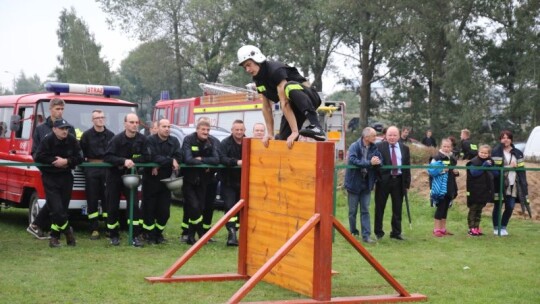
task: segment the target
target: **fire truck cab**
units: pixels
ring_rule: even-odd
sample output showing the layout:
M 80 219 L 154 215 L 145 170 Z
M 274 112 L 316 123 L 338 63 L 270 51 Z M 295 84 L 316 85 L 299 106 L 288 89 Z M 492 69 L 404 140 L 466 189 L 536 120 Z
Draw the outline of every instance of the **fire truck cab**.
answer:
M 29 218 L 31 222 L 45 202 L 45 196 L 40 173 L 37 167 L 32 165 L 23 166 L 19 163 L 34 163 L 31 153 L 33 144 L 32 139 L 35 127 L 46 120 L 49 115 L 49 101 L 54 98 L 62 98 L 66 103 L 63 118 L 73 125 L 79 139 L 84 131 L 92 127 L 91 112 L 96 109 L 100 109 L 104 111 L 107 121 L 106 127 L 116 134 L 123 129 L 124 116 L 129 113 L 136 113 L 137 106 L 133 103 L 109 97 L 115 95 L 120 95 L 121 91 L 119 87 L 110 86 L 57 83 L 45 83 L 46 92 L 18 95 L 0 96 L 0 202 L 2 207 L 8 207 L 29 208 Z M 72 197 L 69 208 L 86 210 L 85 183 L 84 175 L 81 169 L 74 169 L 74 184 Z M 124 200 L 121 207 L 125 208 Z
M 174 124 L 181 126 L 192 126 L 197 119 L 204 116 L 210 119 L 212 125 L 229 131 L 234 120 L 239 119 L 243 120 L 246 127 L 246 136 L 252 137 L 252 126 L 259 122 L 264 123 L 264 118 L 262 112 L 262 100 L 255 90 L 248 88 L 242 88 L 216 83 L 204 83 L 199 85 L 203 91 L 203 96 L 191 98 L 171 100 L 160 99 L 154 107 L 153 121 L 163 118 L 167 118 Z M 345 103 L 337 101 L 323 101 L 322 105 L 317 109 L 321 123 L 327 135 L 328 140 L 335 143 L 335 158 L 342 161 L 346 153 L 345 136 Z M 275 104 L 273 112 L 274 120 L 274 134 L 278 133 L 282 115 L 279 104 Z M 301 138 L 300 140 L 310 140 Z

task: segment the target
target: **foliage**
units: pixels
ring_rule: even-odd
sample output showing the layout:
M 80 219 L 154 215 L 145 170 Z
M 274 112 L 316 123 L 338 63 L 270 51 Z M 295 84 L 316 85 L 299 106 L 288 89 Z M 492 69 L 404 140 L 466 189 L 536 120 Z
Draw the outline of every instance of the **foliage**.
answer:
M 58 56 L 60 66 L 55 69 L 56 77 L 58 81 L 65 82 L 91 84 L 109 84 L 111 79 L 109 64 L 107 61 L 100 57 L 101 46 L 95 42 L 94 37 L 89 31 L 88 27 L 84 21 L 77 17 L 73 8 L 68 12 L 66 8 L 61 12 L 59 26 L 57 31 L 59 47 L 62 49 L 62 55 Z
M 15 81 L 15 94 L 21 94 L 37 92 L 44 91 L 43 85 L 38 75 L 36 74 L 32 77 L 26 77 L 25 73 L 21 72 Z

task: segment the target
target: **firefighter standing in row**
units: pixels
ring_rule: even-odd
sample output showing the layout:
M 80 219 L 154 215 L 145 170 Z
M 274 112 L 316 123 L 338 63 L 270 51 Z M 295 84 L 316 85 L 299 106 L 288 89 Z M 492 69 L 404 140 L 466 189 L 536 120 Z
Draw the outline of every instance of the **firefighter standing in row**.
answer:
M 163 232 L 170 216 L 171 192 L 161 180 L 171 177 L 172 173 L 175 172 L 175 176 L 179 176 L 180 165 L 182 158 L 180 143 L 176 137 L 170 135 L 171 123 L 166 119 L 161 119 L 158 123 L 157 134 L 148 136 L 148 145 L 151 155 L 151 162 L 159 164 L 159 167 L 149 168 L 145 168 L 143 179 L 143 202 L 142 206 L 143 222 L 143 231 L 145 232 L 148 243 L 160 244 L 164 242 Z
M 119 239 L 119 213 L 120 196 L 123 192 L 127 202 L 130 202 L 131 191 L 123 183 L 122 175 L 131 173 L 132 168 L 135 168 L 136 163 L 141 163 L 146 161 L 151 157 L 147 145 L 147 140 L 145 136 L 138 132 L 139 117 L 135 114 L 131 113 L 125 116 L 124 121 L 124 131 L 115 135 L 108 144 L 104 160 L 113 166 L 108 169 L 106 177 L 108 210 L 107 225 L 110 235 L 112 245 L 117 246 L 120 244 Z M 133 236 L 132 245 L 136 247 L 144 247 L 143 241 L 140 238 L 141 231 L 140 222 L 141 216 L 137 197 L 133 198 Z
M 35 153 L 41 142 L 45 136 L 52 132 L 53 125 L 55 121 L 62 118 L 65 106 L 65 101 L 59 98 L 54 98 L 49 101 L 49 108 L 50 116 L 42 123 L 35 128 L 32 140 L 32 151 L 31 153 L 35 161 Z M 48 229 L 51 223 L 50 214 L 50 210 L 47 204 L 45 204 L 38 214 L 33 222 L 28 226 L 27 231 L 38 239 L 49 239 L 42 231 Z M 75 137 L 75 132 L 73 128 L 69 128 L 69 133 Z
M 72 170 L 83 161 L 81 151 L 79 144 L 74 136 L 69 133 L 69 129 L 73 127 L 63 119 L 59 119 L 54 121 L 52 132 L 45 136 L 42 140 L 35 153 L 35 161 L 52 166 L 39 166 L 41 172 L 43 185 L 52 223 L 51 226 L 51 236 L 49 242 L 49 247 L 60 247 L 59 239 L 62 232 L 66 235 L 67 246 L 75 246 L 76 242 L 72 227 L 69 225 L 68 214 L 68 209 L 72 194 L 73 180 Z
M 203 213 L 207 188 L 209 182 L 214 172 L 208 168 L 187 167 L 183 169 L 183 193 L 185 206 L 184 209 L 188 216 L 189 225 L 186 243 L 191 245 L 195 243 L 195 235 L 196 231 L 201 237 L 204 233 L 202 225 L 203 219 Z M 182 153 L 184 161 L 186 165 L 199 165 L 204 164 L 211 165 L 215 165 L 219 164 L 219 159 L 218 148 L 209 138 L 210 125 L 208 121 L 202 120 L 197 123 L 196 132 L 185 137 L 182 146 Z
M 301 75 L 296 68 L 280 62 L 268 60 L 256 46 L 246 45 L 237 50 L 238 64 L 244 68 L 246 72 L 252 76 L 258 91 L 262 95 L 263 105 L 262 110 L 267 129 L 267 133 L 263 140 L 263 145 L 268 146 L 268 140 L 274 138 L 273 106 L 271 102 L 280 104 L 285 120 L 282 116 L 279 132 L 275 139 L 286 140 L 289 149 L 300 135 L 312 138 L 318 141 L 326 141 L 326 136 L 318 119 L 317 109 L 321 104 L 321 100 L 316 90 L 311 87 L 306 78 Z M 302 130 L 301 127 L 307 118 L 311 124 Z
M 98 230 L 99 224 L 98 220 L 99 214 L 99 201 L 101 201 L 102 213 L 103 218 L 107 218 L 107 208 L 106 199 L 105 182 L 107 167 L 84 167 L 87 202 L 87 211 L 91 234 L 90 239 L 95 240 L 99 239 L 100 235 Z M 80 140 L 80 144 L 85 160 L 91 163 L 103 163 L 103 161 L 108 143 L 114 136 L 114 133 L 105 127 L 105 113 L 101 110 L 97 109 L 92 112 L 92 119 L 93 127 L 85 131 L 82 135 Z
M 229 168 L 219 171 L 219 178 L 221 182 L 222 192 L 224 197 L 225 207 L 225 212 L 228 212 L 240 199 L 240 192 L 241 170 L 237 168 L 230 168 L 242 165 L 242 141 L 245 135 L 245 127 L 242 120 L 234 120 L 231 130 L 231 135 L 224 139 L 220 144 L 221 163 Z M 238 246 L 237 234 L 237 230 L 239 227 L 238 215 L 233 216 L 226 225 L 228 233 L 227 246 Z

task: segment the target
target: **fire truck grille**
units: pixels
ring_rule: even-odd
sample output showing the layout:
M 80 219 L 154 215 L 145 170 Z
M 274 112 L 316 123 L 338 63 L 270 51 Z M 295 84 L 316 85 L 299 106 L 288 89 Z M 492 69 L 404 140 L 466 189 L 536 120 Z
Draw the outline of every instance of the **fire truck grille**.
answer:
M 77 167 L 74 171 L 73 169 L 74 180 L 74 184 L 73 186 L 74 190 L 81 190 L 85 189 L 85 178 L 84 173 L 80 167 Z

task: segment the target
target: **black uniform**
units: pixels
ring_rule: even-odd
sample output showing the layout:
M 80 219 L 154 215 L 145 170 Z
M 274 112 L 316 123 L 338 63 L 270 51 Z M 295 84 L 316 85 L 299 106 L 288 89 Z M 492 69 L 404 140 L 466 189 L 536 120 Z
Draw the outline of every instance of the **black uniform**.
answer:
M 53 121 L 50 115 L 44 122 L 36 127 L 33 134 L 32 139 L 32 149 L 31 153 L 35 161 L 35 154 L 40 144 L 44 137 L 52 132 Z M 42 229 L 47 229 L 51 224 L 50 214 L 50 210 L 47 204 L 45 204 L 36 217 L 33 223 Z M 74 129 L 70 128 L 68 133 L 76 137 Z
M 461 140 L 461 153 L 460 153 L 463 160 L 470 160 L 477 156 L 478 152 L 478 148 L 476 144 L 472 144 L 470 140 L 471 139 L 463 139 L 465 140 Z
M 214 174 L 211 169 L 203 168 L 198 168 L 188 167 L 183 169 L 184 182 L 183 187 L 184 204 L 186 204 L 184 209 L 188 216 L 189 221 L 188 238 L 188 243 L 193 244 L 195 240 L 194 235 L 196 230 L 200 235 L 205 234 L 202 226 L 204 206 L 206 199 L 206 193 L 207 187 Z M 197 165 L 204 164 L 215 165 L 219 164 L 219 159 L 218 148 L 210 139 L 202 141 L 198 137 L 196 131 L 184 138 L 182 146 L 182 154 L 186 165 Z M 194 159 L 197 157 L 202 157 L 202 160 Z
M 469 209 L 468 218 L 468 222 L 469 228 L 479 228 L 481 218 L 482 210 L 485 206 L 487 202 L 492 202 L 494 195 L 494 185 L 493 181 L 494 177 L 492 171 L 486 170 L 475 170 L 467 169 L 467 181 L 466 185 L 467 191 L 467 205 Z M 474 166 L 479 166 L 490 167 L 494 164 L 492 158 L 482 159 L 478 155 L 466 164 L 467 167 Z
M 172 165 L 174 158 L 180 165 L 182 158 L 180 143 L 176 137 L 170 136 L 167 139 L 163 140 L 156 134 L 148 137 L 147 143 L 151 154 L 151 162 L 159 163 L 158 175 L 151 175 L 152 168 L 145 168 L 143 180 L 143 201 L 142 205 L 143 221 L 143 228 L 150 240 L 155 241 L 158 243 L 163 241 L 162 233 L 170 216 L 171 192 L 160 180 L 171 177 L 173 169 Z
M 99 212 L 98 208 L 100 200 L 102 205 L 102 215 L 105 219 L 107 216 L 107 208 L 105 190 L 105 181 L 107 168 L 103 167 L 85 167 L 84 170 L 86 183 L 87 211 L 90 224 L 90 230 L 94 231 L 98 229 L 98 220 Z M 80 145 L 84 156 L 87 162 L 96 163 L 101 163 L 103 161 L 108 143 L 113 137 L 114 133 L 106 128 L 101 132 L 96 131 L 93 127 L 83 133 L 80 140 Z
M 53 166 L 43 166 L 39 168 L 42 174 L 42 179 L 47 201 L 49 207 L 52 222 L 51 227 L 51 236 L 58 239 L 61 232 L 65 232 L 70 228 L 68 220 L 68 208 L 72 193 L 73 183 L 73 179 L 72 170 L 83 161 L 81 151 L 79 144 L 74 136 L 70 134 L 63 140 L 58 139 L 54 133 L 49 133 L 49 135 L 45 136 L 37 149 L 35 153 L 35 161 L 45 164 L 51 164 L 55 161 L 57 156 L 68 160 L 68 167 L 64 168 L 60 168 Z
M 316 110 L 321 104 L 321 100 L 318 94 L 313 88 L 304 86 L 302 83 L 307 82 L 306 78 L 301 75 L 295 67 L 291 67 L 280 62 L 266 61 L 260 64 L 260 72 L 252 78 L 255 81 L 258 92 L 264 95 L 266 98 L 275 103 L 279 102 L 277 87 L 283 80 L 287 81 L 285 88 L 286 95 L 290 102 L 293 113 L 296 118 L 298 131 L 300 130 L 306 118 L 308 118 L 311 124 L 321 129 Z M 276 136 L 277 139 L 285 140 L 293 132 L 286 119 L 282 116 L 279 132 Z
M 125 135 L 125 130 L 112 138 L 107 147 L 104 161 L 114 165 L 107 170 L 106 178 L 108 211 L 107 228 L 109 229 L 111 238 L 119 236 L 118 230 L 120 225 L 119 220 L 119 206 L 121 193 L 124 193 L 128 204 L 130 200 L 130 190 L 123 185 L 122 175 L 131 173 L 131 170 L 124 167 L 125 160 L 130 159 L 136 163 L 143 163 L 151 157 L 147 146 L 146 137 L 140 133 L 136 133 L 134 137 L 130 138 Z M 141 233 L 140 224 L 141 215 L 137 198 L 133 198 L 133 218 L 134 236 L 136 237 Z
M 222 192 L 224 197 L 225 207 L 225 212 L 229 211 L 240 199 L 241 170 L 237 168 L 227 168 L 221 170 L 218 176 L 221 182 Z M 226 166 L 231 167 L 237 167 L 237 161 L 242 159 L 242 144 L 237 144 L 232 135 L 223 140 L 220 145 L 221 157 L 221 163 Z M 227 228 L 239 228 L 238 218 L 235 215 L 227 224 Z

